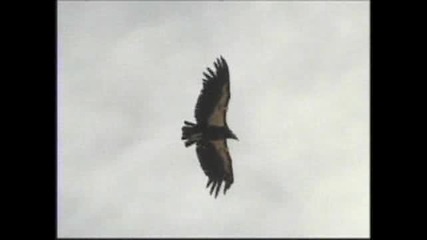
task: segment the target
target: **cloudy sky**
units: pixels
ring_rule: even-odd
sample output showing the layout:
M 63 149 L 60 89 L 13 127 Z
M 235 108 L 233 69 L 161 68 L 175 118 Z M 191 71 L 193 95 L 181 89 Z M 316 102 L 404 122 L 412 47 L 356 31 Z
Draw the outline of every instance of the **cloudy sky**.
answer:
M 58 237 L 369 237 L 369 101 L 369 2 L 311 2 L 257 2 L 253 1 L 217 2 L 118 1 L 92 2 L 58 2 L 58 154 Z M 207 180 L 201 169 L 193 147 L 186 148 L 180 139 L 183 120 L 193 121 L 194 106 L 202 85 L 202 73 L 220 55 L 224 56 L 230 67 L 232 96 L 229 105 L 228 124 L 241 141 L 229 141 L 235 180 L 227 194 L 214 199 L 205 188 Z

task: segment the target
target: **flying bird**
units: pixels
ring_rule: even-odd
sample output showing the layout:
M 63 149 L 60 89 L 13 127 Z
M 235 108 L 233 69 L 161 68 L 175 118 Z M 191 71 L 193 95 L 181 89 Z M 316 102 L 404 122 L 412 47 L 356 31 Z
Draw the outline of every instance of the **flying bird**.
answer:
M 215 191 L 215 198 L 217 197 L 223 181 L 225 184 L 223 192 L 224 196 L 234 180 L 233 176 L 232 161 L 227 144 L 227 138 L 238 140 L 237 136 L 230 130 L 227 124 L 226 117 L 230 95 L 229 67 L 224 59 L 221 55 L 214 63 L 215 68 L 215 72 L 208 67 L 206 72 L 204 72 L 203 87 L 198 97 L 194 113 L 196 124 L 185 120 L 182 129 L 182 140 L 185 140 L 186 148 L 196 143 L 196 153 L 202 169 L 208 178 L 206 188 L 210 187 L 210 195 Z

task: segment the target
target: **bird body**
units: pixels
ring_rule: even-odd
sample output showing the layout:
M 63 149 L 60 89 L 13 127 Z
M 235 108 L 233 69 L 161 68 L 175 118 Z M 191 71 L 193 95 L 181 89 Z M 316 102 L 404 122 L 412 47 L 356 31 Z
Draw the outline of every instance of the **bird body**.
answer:
M 211 185 L 210 194 L 215 190 L 215 196 L 216 198 L 223 182 L 225 182 L 224 193 L 229 189 L 234 180 L 232 168 L 232 163 L 227 144 L 227 139 L 238 139 L 228 126 L 226 120 L 226 116 L 230 94 L 229 70 L 227 64 L 222 55 L 214 64 L 216 72 L 213 72 L 209 67 L 206 72 L 202 74 L 206 77 L 203 80 L 203 88 L 197 100 L 195 111 L 196 124 L 185 120 L 182 129 L 182 140 L 185 140 L 186 148 L 196 143 L 196 152 L 201 166 L 208 179 L 207 188 Z
M 187 140 L 185 144 L 187 148 L 198 141 L 204 141 L 217 140 L 229 138 L 234 138 L 233 134 L 227 127 L 213 126 L 188 125 L 183 127 L 183 135 L 182 140 Z M 189 123 L 192 124 L 194 123 Z

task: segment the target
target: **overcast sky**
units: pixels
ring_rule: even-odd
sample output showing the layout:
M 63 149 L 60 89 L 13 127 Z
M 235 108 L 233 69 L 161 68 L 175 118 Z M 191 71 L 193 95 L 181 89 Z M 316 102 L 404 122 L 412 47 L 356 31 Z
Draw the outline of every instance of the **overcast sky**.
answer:
M 307 2 L 257 2 L 253 1 L 217 2 L 118 1 L 90 2 L 58 2 L 58 154 L 58 237 L 369 237 L 369 140 L 369 2 Z M 194 147 L 186 148 L 180 139 L 183 120 L 194 121 L 194 107 L 202 85 L 202 73 L 220 55 L 224 56 L 230 68 L 232 96 L 230 100 L 227 123 L 241 141 L 228 140 L 235 181 L 227 193 L 214 199 L 205 188 L 207 179 L 200 167 Z

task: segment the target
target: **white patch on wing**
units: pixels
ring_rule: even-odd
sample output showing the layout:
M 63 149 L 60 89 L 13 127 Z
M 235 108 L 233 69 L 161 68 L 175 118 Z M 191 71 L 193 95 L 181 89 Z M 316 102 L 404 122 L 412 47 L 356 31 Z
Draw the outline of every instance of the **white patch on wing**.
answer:
M 222 91 L 221 97 L 215 106 L 213 114 L 209 117 L 208 122 L 209 125 L 212 125 L 221 127 L 225 126 L 225 114 L 226 114 L 229 95 L 229 85 L 228 83 L 223 86 Z

